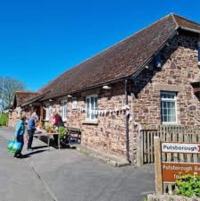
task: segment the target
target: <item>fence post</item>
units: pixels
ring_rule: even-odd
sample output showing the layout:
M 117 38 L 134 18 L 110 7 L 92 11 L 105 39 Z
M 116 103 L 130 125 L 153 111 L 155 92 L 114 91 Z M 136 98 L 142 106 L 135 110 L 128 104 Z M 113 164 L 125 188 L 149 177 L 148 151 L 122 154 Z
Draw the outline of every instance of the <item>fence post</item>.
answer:
M 160 138 L 156 136 L 154 138 L 154 142 L 155 150 L 154 148 L 155 160 L 155 186 L 156 194 L 162 194 L 163 190 L 162 176 L 161 161 L 161 145 Z
M 143 133 L 140 129 L 139 132 L 139 134 L 137 140 L 138 138 L 137 143 L 137 166 L 140 167 L 144 164 L 143 157 Z

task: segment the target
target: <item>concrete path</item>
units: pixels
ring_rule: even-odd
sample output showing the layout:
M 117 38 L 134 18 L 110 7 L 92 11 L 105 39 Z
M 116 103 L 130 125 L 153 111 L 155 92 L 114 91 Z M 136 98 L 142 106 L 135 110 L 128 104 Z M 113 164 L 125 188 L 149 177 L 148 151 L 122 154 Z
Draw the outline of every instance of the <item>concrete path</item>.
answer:
M 33 153 L 28 157 L 24 159 L 13 159 L 8 153 L 6 149 L 6 139 L 10 139 L 10 136 L 13 131 L 9 129 L 0 128 L 0 154 L 1 158 L 0 167 L 0 195 L 1 201 L 44 201 L 48 200 L 65 201 L 144 201 L 144 195 L 154 190 L 154 182 L 153 166 L 145 166 L 141 168 L 126 167 L 120 168 L 112 167 L 96 159 L 87 156 L 75 150 L 66 149 L 64 150 L 57 150 L 52 148 L 49 152 L 46 148 L 35 149 Z M 36 148 L 44 145 L 43 143 L 35 139 L 34 140 L 34 145 Z
M 8 154 L 6 146 L 6 140 L 0 134 L 0 200 L 3 201 L 51 201 L 53 200 L 51 196 L 46 189 L 40 179 L 36 176 L 34 172 L 25 161 L 23 161 L 13 158 L 11 154 Z M 0 132 L 1 134 L 2 130 L 0 127 Z

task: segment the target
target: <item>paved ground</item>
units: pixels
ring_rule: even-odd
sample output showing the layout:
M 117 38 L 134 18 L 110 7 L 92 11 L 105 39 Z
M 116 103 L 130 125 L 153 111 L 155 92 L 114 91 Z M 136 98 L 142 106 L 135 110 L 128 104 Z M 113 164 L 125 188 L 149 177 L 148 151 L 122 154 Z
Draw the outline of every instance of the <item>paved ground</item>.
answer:
M 44 145 L 43 143 L 37 140 L 33 141 L 36 148 L 30 156 L 24 159 L 15 159 L 6 151 L 6 142 L 11 137 L 12 130 L 3 128 L 0 128 L 0 193 L 0 201 L 49 201 L 53 200 L 60 201 L 143 201 L 145 194 L 154 190 L 154 181 L 153 166 L 145 166 L 141 168 L 126 167 L 120 168 L 114 168 L 96 159 L 87 156 L 75 150 L 56 150 L 52 148 L 49 152 L 46 147 L 39 147 Z

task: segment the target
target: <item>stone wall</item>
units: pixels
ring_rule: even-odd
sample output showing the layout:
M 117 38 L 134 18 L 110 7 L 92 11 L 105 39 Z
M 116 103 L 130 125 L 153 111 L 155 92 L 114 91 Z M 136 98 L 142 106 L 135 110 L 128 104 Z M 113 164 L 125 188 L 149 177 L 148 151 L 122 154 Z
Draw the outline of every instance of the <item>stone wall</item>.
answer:
M 172 91 L 177 92 L 177 115 L 178 125 L 200 125 L 200 120 L 199 116 L 200 106 L 198 98 L 194 95 L 193 88 L 190 83 L 196 80 L 200 80 L 200 71 L 198 66 L 197 51 L 197 37 L 190 35 L 180 34 L 173 39 L 169 44 L 169 46 L 162 50 L 161 55 L 163 65 L 161 70 L 152 67 L 152 64 L 150 64 L 148 69 L 145 69 L 135 82 L 135 92 L 137 97 L 134 102 L 134 115 L 135 121 L 141 123 L 143 127 L 154 127 L 161 124 L 160 96 L 160 91 Z
M 179 34 L 169 42 L 168 46 L 162 50 L 161 54 L 162 62 L 162 69 L 155 68 L 152 61 L 148 66 L 134 81 L 129 83 L 129 94 L 128 99 L 130 110 L 129 129 L 130 143 L 130 152 L 131 160 L 134 164 L 136 161 L 137 145 L 138 132 L 140 128 L 140 124 L 143 128 L 148 127 L 155 127 L 161 124 L 160 97 L 160 91 L 173 91 L 177 92 L 177 109 L 178 125 L 200 125 L 200 106 L 198 98 L 194 95 L 193 88 L 190 83 L 200 78 L 200 73 L 197 58 L 197 37 L 192 35 Z M 103 87 L 72 95 L 77 98 L 77 109 L 72 109 L 72 98 L 66 97 L 58 99 L 53 103 L 49 103 L 59 109 L 62 99 L 68 99 L 67 107 L 68 108 L 66 126 L 75 127 L 82 129 L 82 145 L 98 151 L 103 154 L 118 157 L 126 158 L 126 131 L 125 122 L 126 116 L 125 112 L 121 112 L 117 111 L 125 105 L 124 82 L 120 82 L 111 85 L 111 90 L 105 90 L 101 88 Z M 86 113 L 79 108 L 85 109 L 85 96 L 93 94 L 98 95 L 98 110 L 116 111 L 111 113 L 98 116 L 98 121 L 94 123 L 95 122 L 86 122 Z
M 101 88 L 96 89 L 87 91 L 73 96 L 77 98 L 77 109 L 72 109 L 72 98 L 65 97 L 65 101 L 67 98 L 67 115 L 66 126 L 80 128 L 82 132 L 81 144 L 86 147 L 94 150 L 99 152 L 100 154 L 121 159 L 126 159 L 126 144 L 125 125 L 126 111 L 122 109 L 125 104 L 124 83 L 118 83 L 111 85 L 111 90 L 105 90 Z M 98 110 L 103 112 L 98 116 L 98 120 L 95 122 L 91 122 L 86 119 L 86 111 L 82 111 L 86 108 L 85 98 L 89 95 L 94 95 L 94 94 L 98 96 Z M 59 104 L 63 100 L 61 99 L 51 105 L 54 108 L 58 108 Z M 130 105 L 131 99 L 129 95 L 129 103 Z

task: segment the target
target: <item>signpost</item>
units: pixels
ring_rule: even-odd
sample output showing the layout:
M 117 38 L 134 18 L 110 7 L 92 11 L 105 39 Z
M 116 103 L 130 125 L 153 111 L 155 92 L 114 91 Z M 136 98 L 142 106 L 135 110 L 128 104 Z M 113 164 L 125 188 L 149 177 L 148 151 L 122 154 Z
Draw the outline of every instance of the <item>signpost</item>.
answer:
M 191 154 L 196 153 L 200 153 L 200 144 L 196 144 L 180 143 L 162 143 L 162 152 L 173 153 L 187 153 Z
M 196 163 L 197 164 L 191 163 L 169 163 L 165 162 L 167 163 L 162 163 L 162 181 L 165 182 L 172 182 L 174 183 L 180 176 L 189 174 L 192 175 L 197 174 L 195 175 L 200 175 L 200 164 Z
M 169 183 L 174 184 L 179 177 L 180 179 L 180 176 L 189 174 L 192 175 L 200 175 L 200 163 L 198 163 L 200 159 L 200 144 L 196 143 L 161 143 L 159 137 L 154 137 L 155 153 L 155 175 L 156 193 L 161 194 L 163 193 L 163 186 L 165 183 Z M 178 161 L 174 162 L 174 157 L 173 159 L 174 154 L 178 155 L 177 154 L 181 155 L 185 154 L 188 157 L 185 157 L 186 161 L 182 162 L 178 162 Z M 171 157 L 172 161 L 162 161 L 162 155 L 164 154 L 170 154 L 173 156 Z M 194 158 L 199 159 L 195 162 L 194 162 L 190 160 L 187 161 L 188 158 L 191 159 L 188 155 L 192 156 L 193 154 L 193 160 Z

